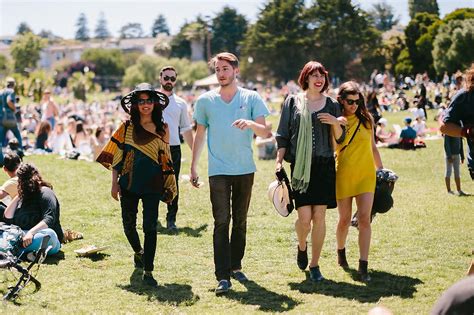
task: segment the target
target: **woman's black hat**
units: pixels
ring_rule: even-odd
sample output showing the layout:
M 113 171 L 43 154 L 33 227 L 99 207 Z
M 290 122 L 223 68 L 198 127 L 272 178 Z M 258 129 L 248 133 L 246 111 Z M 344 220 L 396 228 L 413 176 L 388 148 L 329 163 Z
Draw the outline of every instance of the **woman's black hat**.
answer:
M 126 113 L 130 114 L 130 109 L 133 102 L 138 102 L 138 94 L 143 92 L 149 94 L 151 99 L 152 97 L 155 101 L 155 105 L 156 104 L 160 105 L 162 111 L 168 106 L 169 102 L 169 98 L 163 93 L 157 91 L 153 88 L 151 84 L 147 83 L 139 83 L 135 88 L 135 89 L 126 95 L 121 99 L 121 105 Z

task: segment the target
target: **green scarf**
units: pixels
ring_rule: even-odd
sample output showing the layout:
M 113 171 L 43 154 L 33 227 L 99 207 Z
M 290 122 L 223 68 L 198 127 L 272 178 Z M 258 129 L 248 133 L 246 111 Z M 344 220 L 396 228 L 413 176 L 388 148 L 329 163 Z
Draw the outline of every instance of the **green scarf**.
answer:
M 305 98 L 305 94 L 299 93 L 296 98 L 297 104 L 297 108 L 301 111 L 296 150 L 295 163 L 292 180 L 293 189 L 302 192 L 300 193 L 305 193 L 309 185 L 311 174 L 312 148 L 312 119 Z

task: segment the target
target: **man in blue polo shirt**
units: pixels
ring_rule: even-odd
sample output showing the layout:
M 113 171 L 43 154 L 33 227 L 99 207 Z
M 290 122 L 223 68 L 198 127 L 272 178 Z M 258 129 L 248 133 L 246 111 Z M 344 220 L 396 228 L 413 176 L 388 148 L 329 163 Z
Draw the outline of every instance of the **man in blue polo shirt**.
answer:
M 215 273 L 218 283 L 216 290 L 217 295 L 227 293 L 232 285 L 230 281 L 231 276 L 239 282 L 244 282 L 248 280 L 242 270 L 241 262 L 245 253 L 246 238 L 247 216 L 256 167 L 253 158 L 252 142 L 254 133 L 261 136 L 266 135 L 265 118 L 269 112 L 261 97 L 256 92 L 238 87 L 236 78 L 239 73 L 239 62 L 236 56 L 227 52 L 217 54 L 209 63 L 214 68 L 220 87 L 201 95 L 197 100 L 193 117 L 196 121 L 197 128 L 193 146 L 191 169 L 191 182 L 195 187 L 199 187 L 197 168 L 198 161 L 206 136 L 207 128 L 208 170 L 211 202 L 214 220 L 214 231 L 213 238 Z M 229 226 L 232 217 L 232 233 L 229 241 Z

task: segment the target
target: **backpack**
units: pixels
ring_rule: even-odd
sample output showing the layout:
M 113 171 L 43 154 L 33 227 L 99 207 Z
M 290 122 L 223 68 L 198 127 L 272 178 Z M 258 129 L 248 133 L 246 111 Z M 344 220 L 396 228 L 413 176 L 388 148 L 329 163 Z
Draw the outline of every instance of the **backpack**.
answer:
M 21 242 L 24 235 L 24 231 L 19 227 L 15 225 L 11 225 L 1 222 L 0 223 L 0 252 L 5 253 L 10 253 L 15 256 L 19 253 Z

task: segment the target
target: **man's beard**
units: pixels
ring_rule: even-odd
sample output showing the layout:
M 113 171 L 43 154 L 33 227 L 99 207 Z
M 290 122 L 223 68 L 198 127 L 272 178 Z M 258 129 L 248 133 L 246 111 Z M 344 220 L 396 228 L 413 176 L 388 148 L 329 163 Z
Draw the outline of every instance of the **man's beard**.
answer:
M 172 91 L 174 87 L 173 86 L 173 85 L 169 83 L 164 85 L 163 84 L 163 89 L 170 92 L 171 91 Z
M 227 82 L 225 83 L 220 83 L 219 81 L 220 86 L 222 87 L 226 87 L 230 85 L 234 82 L 235 78 L 235 76 L 232 76 L 226 79 Z

